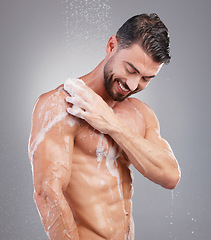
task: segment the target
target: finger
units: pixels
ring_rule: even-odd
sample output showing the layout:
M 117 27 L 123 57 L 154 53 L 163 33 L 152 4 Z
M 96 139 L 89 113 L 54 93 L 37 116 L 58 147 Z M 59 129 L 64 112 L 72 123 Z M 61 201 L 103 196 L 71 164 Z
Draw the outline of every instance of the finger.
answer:
M 64 84 L 64 90 L 68 92 L 71 96 L 75 96 L 76 94 L 80 94 L 80 95 L 84 92 L 85 88 L 83 87 L 85 87 L 85 83 L 80 79 L 68 79 Z
M 71 87 L 70 80 L 68 79 L 64 84 L 64 90 L 72 96 L 76 95 L 75 94 L 75 92 L 74 88 Z
M 94 91 L 87 86 L 86 85 L 81 79 L 69 79 L 65 82 L 64 87 L 64 89 L 72 96 L 76 96 L 76 95 L 84 99 L 86 102 L 93 103 L 94 95 L 98 96 Z
M 74 97 L 71 97 L 67 96 L 66 98 L 66 102 L 73 104 L 75 104 L 74 99 Z
M 65 81 L 64 86 L 70 87 L 68 86 L 72 85 L 77 84 L 83 85 L 86 85 L 83 81 L 82 79 L 73 79 L 69 78 Z
M 67 108 L 67 112 L 72 115 L 79 118 L 84 119 L 84 111 L 80 108 Z
M 80 96 L 71 97 L 67 96 L 66 98 L 66 102 L 73 104 L 74 107 L 79 107 L 87 111 L 90 111 L 90 108 L 88 103 L 84 101 L 85 100 L 79 97 Z

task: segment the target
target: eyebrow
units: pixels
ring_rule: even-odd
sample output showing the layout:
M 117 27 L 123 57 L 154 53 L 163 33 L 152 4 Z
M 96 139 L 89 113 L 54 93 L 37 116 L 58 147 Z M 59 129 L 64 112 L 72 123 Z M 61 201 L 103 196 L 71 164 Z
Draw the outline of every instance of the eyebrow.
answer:
M 136 72 L 140 74 L 139 70 L 131 63 L 126 61 L 123 61 L 132 67 Z M 156 76 L 154 75 L 150 76 L 142 76 L 145 78 L 153 78 Z

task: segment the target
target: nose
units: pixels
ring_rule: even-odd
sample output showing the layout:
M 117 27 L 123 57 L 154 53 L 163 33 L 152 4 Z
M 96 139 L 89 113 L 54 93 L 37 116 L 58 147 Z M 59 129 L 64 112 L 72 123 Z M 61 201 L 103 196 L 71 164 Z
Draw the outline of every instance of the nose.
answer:
M 139 81 L 140 80 L 137 76 L 136 78 L 128 78 L 126 82 L 127 86 L 129 87 L 131 91 L 133 91 L 138 87 Z

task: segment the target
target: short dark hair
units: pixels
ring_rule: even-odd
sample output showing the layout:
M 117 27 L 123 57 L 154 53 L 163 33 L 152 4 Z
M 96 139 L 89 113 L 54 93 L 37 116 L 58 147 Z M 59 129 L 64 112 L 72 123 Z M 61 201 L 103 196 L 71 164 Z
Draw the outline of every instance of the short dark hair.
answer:
M 116 35 L 120 49 L 129 48 L 132 44 L 136 43 L 140 44 L 143 48 L 152 58 L 155 62 L 169 64 L 171 57 L 169 54 L 170 51 L 169 46 L 169 40 L 168 29 L 160 19 L 157 14 L 153 13 L 149 15 L 147 14 L 142 14 L 134 16 L 126 21 L 119 29 Z

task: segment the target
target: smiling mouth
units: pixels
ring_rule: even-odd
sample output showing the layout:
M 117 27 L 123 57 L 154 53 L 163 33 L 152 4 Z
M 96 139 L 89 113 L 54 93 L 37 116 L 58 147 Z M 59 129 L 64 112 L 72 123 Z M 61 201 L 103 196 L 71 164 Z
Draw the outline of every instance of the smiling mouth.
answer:
M 129 90 L 125 88 L 119 80 L 118 79 L 118 84 L 120 88 L 123 92 L 128 93 L 129 91 Z

